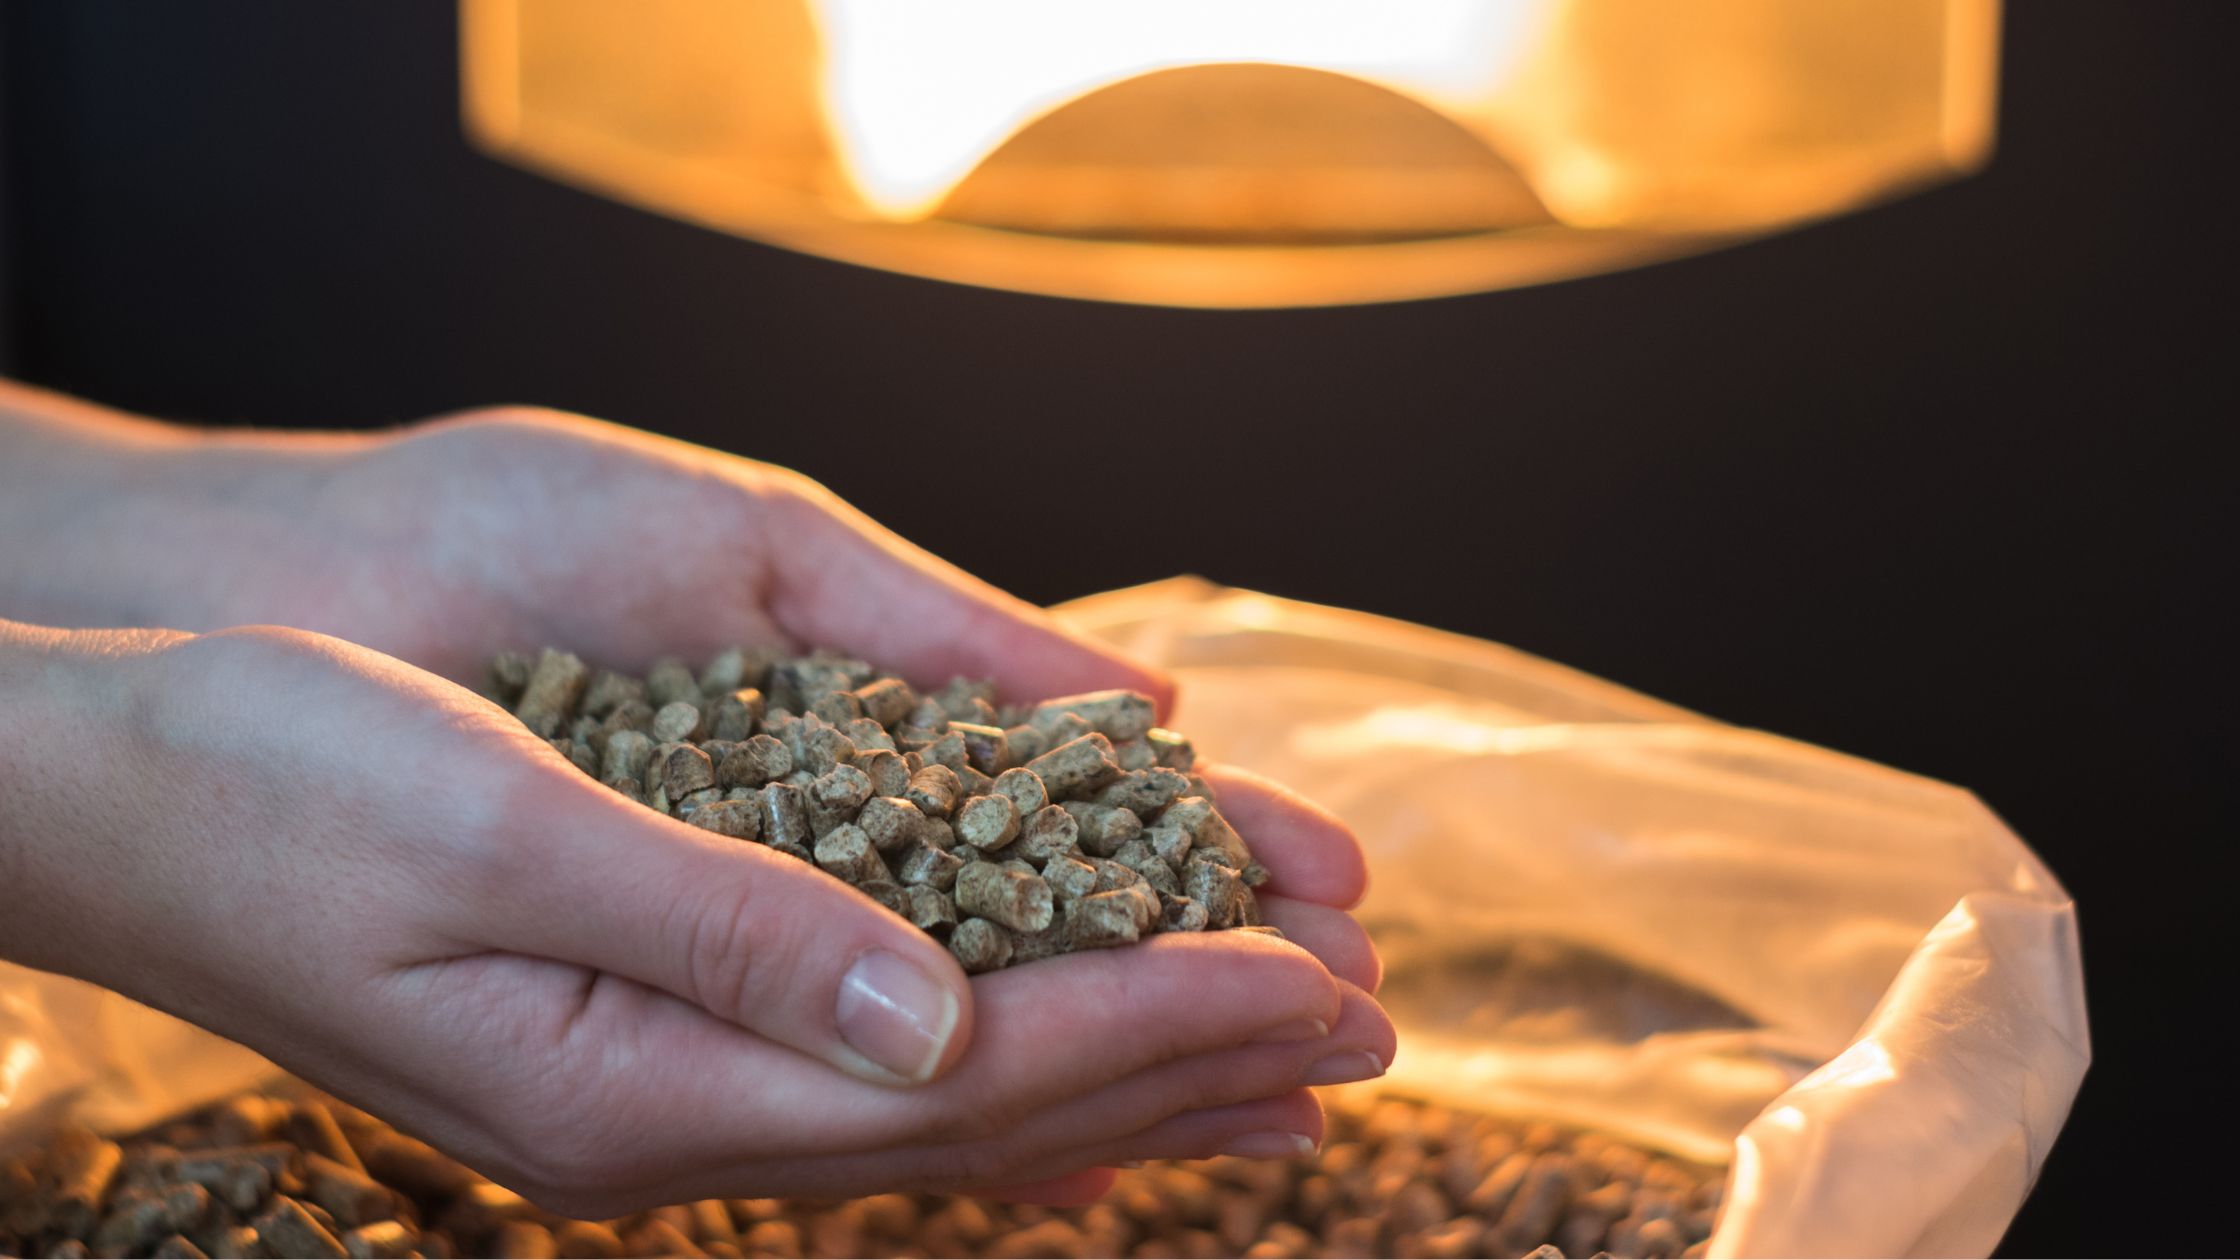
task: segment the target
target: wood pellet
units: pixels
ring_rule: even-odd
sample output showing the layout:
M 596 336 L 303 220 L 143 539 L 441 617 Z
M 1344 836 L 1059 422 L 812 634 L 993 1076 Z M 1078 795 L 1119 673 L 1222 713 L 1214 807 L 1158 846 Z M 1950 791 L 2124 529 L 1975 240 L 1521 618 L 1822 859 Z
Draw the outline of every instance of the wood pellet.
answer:
M 548 648 L 534 659 L 508 652 L 491 661 L 484 690 L 579 768 L 621 795 L 728 838 L 763 845 L 842 879 L 948 945 L 968 972 L 978 973 L 1068 952 L 1122 946 L 1156 933 L 1237 929 L 1282 935 L 1262 922 L 1255 891 L 1269 877 L 1213 803 L 1187 738 L 1154 726 L 1154 703 L 1141 693 L 1113 690 L 998 707 L 991 686 L 959 678 L 928 695 L 862 661 L 823 651 L 800 657 L 769 650 L 731 649 L 696 672 L 681 660 L 662 660 L 641 677 L 591 668 L 572 654 Z
M 28 1156 L 0 1161 L 0 1256 L 351 1257 L 747 1257 L 788 1260 L 834 1257 L 1284 1257 L 1701 1256 L 1722 1200 L 1722 1174 L 1596 1135 L 1346 1090 L 1326 1096 L 1330 1124 L 1321 1154 L 1284 1161 L 1225 1159 L 1124 1169 L 1110 1194 L 1086 1208 L 1055 1209 L 934 1195 L 889 1194 L 841 1202 L 762 1199 L 705 1200 L 602 1221 L 569 1220 L 546 1212 L 361 1112 L 296 1086 L 236 1098 L 118 1141 L 68 1129 Z

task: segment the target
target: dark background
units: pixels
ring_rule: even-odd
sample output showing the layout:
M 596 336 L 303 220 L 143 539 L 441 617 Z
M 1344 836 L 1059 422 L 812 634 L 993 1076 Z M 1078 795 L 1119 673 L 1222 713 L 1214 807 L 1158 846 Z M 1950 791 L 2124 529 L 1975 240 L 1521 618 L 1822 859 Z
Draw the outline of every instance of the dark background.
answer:
M 1002 294 L 880 274 L 739 242 L 574 192 L 470 153 L 457 125 L 454 13 L 443 3 L 167 5 L 61 0 L 0 6 L 4 365 L 21 377 L 160 416 L 279 425 L 375 425 L 492 401 L 578 409 L 802 468 L 935 552 L 1043 602 L 1182 572 L 1496 638 L 1707 712 L 1971 786 L 2039 848 L 2081 903 L 2099 1064 L 2007 1248 L 2026 1255 L 2225 1250 L 2223 1158 L 2176 1158 L 2164 1143 L 2190 1128 L 2225 1150 L 2231 1093 L 2209 1022 L 2226 1004 L 2231 891 L 2216 866 L 2235 837 L 2234 540 L 2232 201 L 2217 189 L 2232 157 L 2231 5 L 2009 4 L 1999 153 L 1988 173 L 1893 205 L 1697 260 L 1531 290 L 1381 307 L 1260 313 L 1171 312 Z M 1086 552 L 1057 529 L 992 539 L 969 510 L 1005 494 L 1113 505 L 1105 547 Z M 1143 443 L 1171 442 L 1172 465 L 1144 474 Z

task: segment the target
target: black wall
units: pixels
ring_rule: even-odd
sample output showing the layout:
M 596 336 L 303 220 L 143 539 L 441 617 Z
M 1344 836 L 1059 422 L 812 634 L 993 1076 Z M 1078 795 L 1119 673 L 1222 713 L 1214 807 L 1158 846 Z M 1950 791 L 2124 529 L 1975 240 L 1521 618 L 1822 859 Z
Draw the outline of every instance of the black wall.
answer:
M 2232 152 L 2229 5 L 2009 4 L 2001 151 L 1987 174 L 1887 207 L 1718 255 L 1535 290 L 1384 307 L 1265 313 L 1179 313 L 998 294 L 879 274 L 745 244 L 566 190 L 470 153 L 456 123 L 454 17 L 448 5 L 57 1 L 5 4 L 5 209 L 11 370 L 30 379 L 163 416 L 282 425 L 375 425 L 480 403 L 523 400 L 593 413 L 802 468 L 927 546 L 1028 597 L 1047 601 L 1182 571 L 1500 639 L 1699 709 L 1974 787 L 2044 853 L 2081 902 L 2099 1061 L 2009 1249 L 2029 1255 L 2229 1249 L 2211 1222 L 2225 1158 L 2175 1159 L 2164 1141 L 2226 1122 L 2231 1094 L 2206 1024 L 2226 1011 L 2232 888 L 2215 868 L 2235 836 L 2234 511 L 2230 199 L 2214 191 Z M 1189 529 L 1110 516 L 1096 552 L 1051 529 L 991 542 L 968 509 L 1004 495 L 1125 505 Z M 1102 457 L 1171 442 L 1171 467 Z

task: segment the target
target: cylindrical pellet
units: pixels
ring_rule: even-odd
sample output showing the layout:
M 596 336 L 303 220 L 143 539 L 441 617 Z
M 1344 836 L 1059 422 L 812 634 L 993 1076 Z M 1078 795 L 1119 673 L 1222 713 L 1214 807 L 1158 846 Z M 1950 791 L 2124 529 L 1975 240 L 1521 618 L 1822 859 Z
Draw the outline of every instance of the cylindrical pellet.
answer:
M 990 791 L 1011 798 L 1019 818 L 1025 819 L 1049 804 L 1048 792 L 1038 775 L 1022 766 L 1015 766 L 996 774 Z
M 1157 754 L 1159 766 L 1187 774 L 1195 765 L 1195 751 L 1189 740 L 1173 731 L 1160 728 L 1154 728 L 1147 732 L 1145 738 Z
M 909 900 L 909 907 L 906 917 L 919 929 L 938 935 L 953 929 L 958 923 L 958 912 L 951 895 L 935 887 L 920 884 L 906 889 Z
M 1098 875 L 1097 868 L 1084 860 L 1065 854 L 1049 858 L 1042 867 L 1041 874 L 1060 901 L 1068 902 L 1093 894 Z
M 736 745 L 727 753 L 717 769 L 718 784 L 726 788 L 745 787 L 758 789 L 768 783 L 790 774 L 794 768 L 793 755 L 781 741 L 766 733 L 755 735 Z
M 394 1260 L 415 1252 L 416 1232 L 399 1220 L 384 1220 L 363 1225 L 345 1232 L 339 1239 L 348 1255 L 359 1260 Z
M 977 974 L 1000 969 L 1010 961 L 1012 950 L 1012 939 L 1003 927 L 984 918 L 965 918 L 950 934 L 947 945 L 968 974 Z
M 307 1154 L 303 1161 L 306 1198 L 326 1210 L 344 1229 L 387 1218 L 395 1213 L 392 1192 L 358 1169 L 346 1166 L 319 1154 Z
M 1002 728 L 965 722 L 951 722 L 950 733 L 960 739 L 968 765 L 985 775 L 998 775 L 1012 767 L 1008 738 Z
M 747 740 L 758 729 L 766 704 L 763 693 L 753 688 L 740 688 L 725 694 L 714 702 L 708 720 L 710 738 L 734 742 Z
M 900 754 L 890 749 L 878 749 L 860 750 L 851 763 L 866 774 L 870 781 L 873 797 L 898 797 L 907 789 L 909 772 Z
M 1204 906 L 1208 916 L 1208 927 L 1217 930 L 1238 926 L 1240 922 L 1240 901 L 1246 891 L 1236 873 L 1218 863 L 1193 861 L 1185 865 L 1183 894 Z
M 902 797 L 873 797 L 865 803 L 855 822 L 871 840 L 875 848 L 884 853 L 899 853 L 919 841 L 925 830 L 925 817 L 914 803 Z
M 1011 844 L 1020 832 L 1020 822 L 1016 806 L 1010 797 L 1002 795 L 983 795 L 968 800 L 956 814 L 954 825 L 959 841 L 989 852 L 1000 850 Z
M 589 673 L 583 661 L 574 655 L 548 648 L 540 654 L 514 710 L 516 717 L 541 737 L 549 738 L 557 732 L 577 703 L 588 681 Z
M 1567 1155 L 1552 1152 L 1538 1156 L 1499 1219 L 1498 1234 L 1504 1244 L 1519 1249 L 1548 1237 L 1560 1219 L 1572 1191 L 1572 1162 Z
M 814 725 L 803 725 L 796 757 L 797 769 L 806 769 L 813 775 L 821 775 L 840 765 L 848 763 L 857 751 L 852 741 L 835 727 L 817 719 Z
M 1150 731 L 1156 718 L 1155 705 L 1150 696 L 1127 690 L 1110 690 L 1055 698 L 1038 705 L 1029 720 L 1031 725 L 1047 728 L 1062 714 L 1076 715 L 1110 740 L 1135 739 Z
M 1053 804 L 1040 809 L 1023 819 L 1020 836 L 1010 851 L 1032 862 L 1045 862 L 1059 856 L 1076 854 L 1078 847 L 1079 827 L 1073 816 L 1061 806 Z
M 669 800 L 679 800 L 689 793 L 717 785 L 714 769 L 707 754 L 690 743 L 670 742 L 656 745 L 649 761 L 645 786 L 649 796 L 658 790 L 665 790 Z
M 1162 912 L 1162 930 L 1172 932 L 1193 932 L 1205 930 L 1208 925 L 1209 917 L 1206 908 L 1194 899 L 1184 896 L 1175 896 L 1161 893 L 1160 897 Z
M 1120 807 L 1100 805 L 1084 801 L 1066 801 L 1062 807 L 1077 820 L 1080 847 L 1095 856 L 1110 857 L 1123 845 L 1137 837 L 1142 830 L 1141 820 L 1131 811 Z
M 947 817 L 958 803 L 959 783 L 956 774 L 947 765 L 929 764 L 912 775 L 903 796 L 929 817 Z
M 703 694 L 699 682 L 688 665 L 676 658 L 664 658 L 652 664 L 647 675 L 647 701 L 657 709 L 672 702 L 696 700 Z
M 882 726 L 891 727 L 901 722 L 917 704 L 916 696 L 907 682 L 898 678 L 887 677 L 877 679 L 856 689 L 854 694 L 865 715 L 876 721 Z
M 958 874 L 955 886 L 955 897 L 961 911 L 986 918 L 1016 931 L 1035 932 L 1047 928 L 1051 922 L 1054 904 L 1050 886 L 1038 876 L 1011 871 L 989 862 L 967 864 Z
M 48 1209 L 49 1229 L 81 1238 L 92 1228 L 99 1209 L 122 1163 L 122 1147 L 80 1127 L 64 1130 L 55 1140 L 49 1156 L 48 1177 L 51 1188 Z
M 656 711 L 648 730 L 651 737 L 660 742 L 695 740 L 706 736 L 701 708 L 690 700 L 677 700 L 661 707 Z
M 323 1226 L 296 1200 L 284 1195 L 274 1196 L 272 1205 L 251 1223 L 272 1256 L 307 1257 L 313 1260 L 345 1260 L 348 1254 L 337 1237 Z
M 1066 917 L 1067 947 L 1072 950 L 1099 948 L 1135 942 L 1139 937 L 1138 912 L 1133 895 L 1124 890 L 1085 897 L 1070 903 Z
M 1152 768 L 1129 772 L 1099 790 L 1093 799 L 1097 804 L 1128 809 L 1140 818 L 1151 818 L 1181 796 L 1187 785 L 1183 775 L 1171 770 Z
M 1134 871 L 1156 891 L 1174 894 L 1181 894 L 1181 886 L 1174 870 L 1155 851 L 1148 841 L 1139 836 L 1121 845 L 1111 856 L 1112 860 Z
M 759 652 L 753 654 L 741 647 L 732 647 L 716 653 L 700 672 L 696 680 L 699 691 L 705 695 L 716 695 L 734 690 L 746 685 L 759 685 L 763 662 Z
M 726 800 L 709 803 L 695 810 L 689 820 L 694 826 L 731 838 L 749 841 L 761 839 L 763 821 L 761 804 L 758 800 Z
M 764 842 L 776 847 L 782 844 L 808 850 L 815 839 L 807 817 L 805 801 L 802 789 L 787 783 L 769 783 L 759 793 L 762 813 L 762 835 Z
M 965 864 L 964 859 L 949 851 L 917 844 L 908 850 L 896 872 L 899 879 L 904 885 L 923 886 L 945 892 L 953 889 L 957 874 Z
M 886 880 L 890 872 L 862 828 L 853 824 L 844 824 L 816 842 L 813 853 L 819 867 L 827 872 L 851 883 L 859 884 L 872 880 Z
M 810 788 L 810 799 L 828 810 L 852 812 L 860 808 L 871 798 L 873 786 L 869 776 L 851 764 L 837 765 L 817 778 Z
M 284 1170 L 287 1164 L 276 1168 L 265 1161 L 242 1154 L 243 1148 L 214 1148 L 182 1155 L 171 1171 L 177 1179 L 201 1185 L 220 1201 L 237 1211 L 247 1212 L 256 1208 L 273 1189 L 277 1173 Z M 292 1156 L 292 1148 L 278 1144 L 274 1149 Z
M 1053 799 L 1062 799 L 1102 785 L 1119 773 L 1109 741 L 1103 734 L 1091 733 L 1053 748 L 1027 764 L 1026 768 L 1035 772 L 1042 780 Z
M 1141 837 L 1154 853 L 1176 873 L 1180 874 L 1193 845 L 1193 837 L 1178 826 L 1162 822 L 1145 829 Z

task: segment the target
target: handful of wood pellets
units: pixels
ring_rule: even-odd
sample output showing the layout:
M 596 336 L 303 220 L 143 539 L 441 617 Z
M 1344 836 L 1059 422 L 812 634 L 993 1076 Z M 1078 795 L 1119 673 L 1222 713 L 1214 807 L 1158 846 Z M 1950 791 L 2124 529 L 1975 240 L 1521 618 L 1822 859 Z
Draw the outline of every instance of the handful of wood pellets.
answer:
M 731 649 L 696 673 L 680 659 L 658 661 L 643 678 L 590 668 L 575 655 L 548 648 L 534 660 L 510 652 L 493 659 L 485 691 L 577 766 L 615 791 L 696 826 L 814 863 L 943 941 L 968 972 L 985 972 L 1066 952 L 1126 944 L 1156 932 L 1233 929 L 1281 935 L 1261 922 L 1254 891 L 1268 876 L 1213 804 L 1188 739 L 1156 726 L 1153 700 L 1133 691 L 1103 691 L 998 708 L 991 685 L 958 678 L 928 696 L 863 661 L 823 651 L 796 657 L 774 649 Z
M 1060 1209 L 935 1195 L 886 1194 L 852 1200 L 708 1199 L 595 1222 L 549 1214 L 367 1114 L 290 1082 L 267 1093 L 244 1093 L 115 1141 L 71 1128 L 20 1158 L 0 1158 L 0 1257 L 559 1257 L 720 1257 L 779 1260 L 872 1256 L 1028 1258 L 1329 1257 L 1700 1257 L 1723 1198 L 1721 1173 L 1596 1135 L 1354 1091 L 1327 1095 L 1330 1127 L 1322 1153 L 1285 1160 L 1218 1159 L 1192 1165 L 1164 1161 L 1125 1171 L 1101 1203 Z

